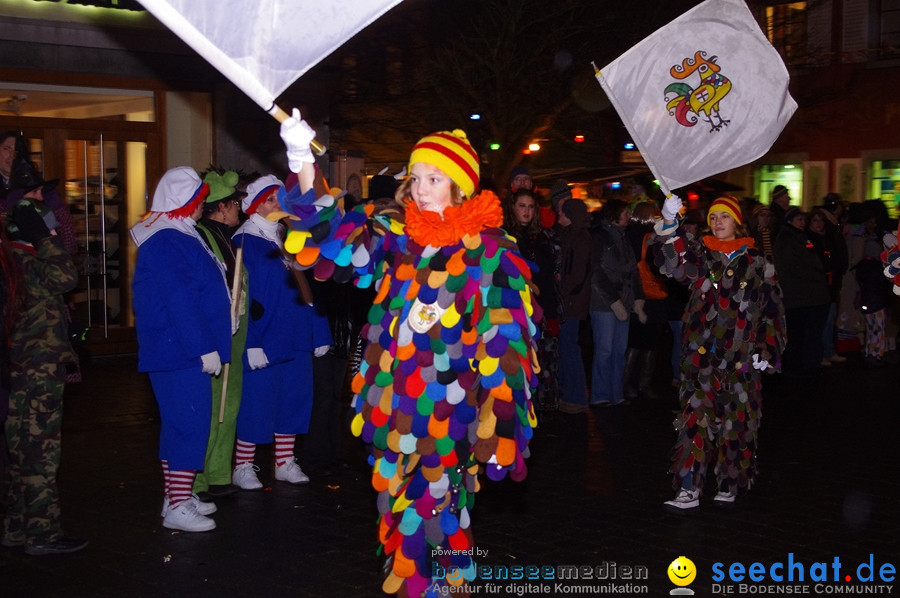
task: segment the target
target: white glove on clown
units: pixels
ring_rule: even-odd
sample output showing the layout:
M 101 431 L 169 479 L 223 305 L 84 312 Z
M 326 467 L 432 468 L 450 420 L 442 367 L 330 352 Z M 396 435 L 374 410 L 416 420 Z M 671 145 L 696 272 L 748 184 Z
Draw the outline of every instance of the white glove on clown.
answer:
M 676 218 L 683 206 L 682 199 L 678 196 L 673 194 L 665 199 L 661 212 L 661 214 L 664 220 L 672 221 L 676 220 Z
M 281 123 L 280 135 L 286 146 L 289 167 L 292 172 L 299 173 L 304 163 L 315 163 L 315 158 L 309 145 L 315 137 L 315 132 L 301 117 L 298 108 L 293 108 L 292 116 Z
M 315 348 L 314 351 L 314 356 L 316 357 L 320 357 L 326 354 L 330 348 L 332 346 L 328 345 L 323 345 L 325 346 L 320 346 Z
M 764 371 L 770 366 L 767 360 L 760 360 L 758 353 L 752 356 L 752 365 L 754 369 Z
M 201 356 L 202 366 L 202 372 L 213 376 L 217 376 L 220 374 L 222 367 L 220 357 L 217 351 L 211 352 Z
M 255 370 L 265 368 L 269 363 L 266 354 L 262 348 L 247 348 L 247 359 L 251 370 Z

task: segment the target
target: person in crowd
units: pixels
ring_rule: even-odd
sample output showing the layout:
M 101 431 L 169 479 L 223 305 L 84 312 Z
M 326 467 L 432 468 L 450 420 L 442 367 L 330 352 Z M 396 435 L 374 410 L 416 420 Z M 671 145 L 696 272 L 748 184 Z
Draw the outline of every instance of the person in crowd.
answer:
M 231 343 L 228 366 L 224 366 L 222 375 L 212 377 L 212 410 L 209 436 L 203 470 L 198 472 L 193 485 L 193 492 L 203 500 L 219 498 L 232 494 L 237 489 L 231 484 L 232 464 L 237 416 L 241 399 L 243 368 L 238 365 L 244 351 L 247 332 L 247 299 L 248 283 L 245 270 L 242 266 L 238 278 L 237 297 L 232 296 L 232 326 L 235 330 Z M 218 260 L 224 264 L 228 288 L 234 296 L 237 265 L 237 251 L 232 242 L 232 236 L 240 223 L 242 193 L 235 188 L 240 179 L 236 171 L 218 172 L 212 169 L 202 179 L 210 190 L 203 204 L 203 214 L 197 225 L 197 231 Z
M 166 172 L 157 185 L 151 201 L 151 211 L 129 230 L 138 250 L 132 289 L 138 346 L 138 371 L 148 372 L 161 417 L 159 456 L 163 473 L 165 496 L 162 512 L 164 527 L 189 532 L 209 531 L 215 528 L 215 521 L 209 517 L 217 508 L 213 502 L 201 502 L 192 489 L 197 472 L 205 466 L 213 403 L 210 376 L 220 376 L 223 360 L 229 360 L 233 328 L 230 297 L 224 265 L 207 245 L 196 227 L 210 188 L 191 167 L 176 167 Z
M 865 357 L 865 365 L 870 368 L 880 368 L 892 360 L 888 357 L 885 331 L 888 307 L 892 297 L 891 283 L 885 276 L 881 255 L 884 250 L 882 240 L 887 231 L 888 214 L 884 205 L 880 200 L 870 200 L 863 203 L 862 219 L 863 223 L 860 231 L 862 251 L 861 257 L 853 267 L 859 288 L 859 304 L 865 319 L 865 341 L 863 349 Z
M 538 356 L 541 369 L 539 376 L 540 384 L 533 400 L 536 409 L 546 411 L 557 410 L 559 401 L 558 370 L 559 356 L 558 345 L 560 308 L 558 287 L 559 281 L 558 265 L 560 248 L 552 231 L 541 226 L 537 215 L 538 206 L 532 191 L 523 187 L 514 192 L 506 211 L 504 227 L 509 234 L 516 239 L 520 254 L 534 265 L 532 269 L 536 295 L 544 315 L 541 325 L 541 334 L 538 344 Z
M 291 170 L 299 173 L 300 185 L 280 196 L 286 211 L 301 218 L 285 244 L 301 265 L 312 267 L 317 279 L 332 278 L 378 289 L 364 333 L 368 343 L 363 364 L 353 383 L 357 412 L 351 430 L 372 447 L 373 486 L 378 492 L 378 534 L 386 560 L 383 591 L 411 597 L 446 590 L 446 577 L 432 578 L 432 564 L 451 572 L 472 569 L 474 546 L 470 517 L 480 469 L 492 480 L 524 478 L 528 443 L 536 420 L 530 398 L 537 381 L 536 325 L 540 309 L 532 298 L 530 272 L 514 241 L 500 228 L 504 219 L 499 199 L 491 191 L 475 192 L 479 179 L 479 157 L 462 130 L 435 132 L 419 140 L 409 158 L 409 178 L 397 189 L 397 204 L 377 210 L 371 203 L 341 215 L 329 197 L 315 198 L 311 152 L 308 145 L 314 134 L 296 110 L 281 126 Z M 453 548 L 436 556 L 433 546 Z
M 644 310 L 645 301 L 635 254 L 626 237 L 625 230 L 629 221 L 628 204 L 620 200 L 610 199 L 605 202 L 599 214 L 599 225 L 592 235 L 593 259 L 593 269 L 591 281 L 590 314 L 594 350 L 592 364 L 590 403 L 594 405 L 610 406 L 623 404 L 626 400 L 624 392 L 625 356 L 628 344 L 630 315 L 634 313 L 641 323 L 647 322 L 647 316 Z
M 8 547 L 23 546 L 26 554 L 35 556 L 76 552 L 87 546 L 88 540 L 67 536 L 62 529 L 57 475 L 61 459 L 63 402 L 66 366 L 76 359 L 69 340 L 64 294 L 77 286 L 77 271 L 58 234 L 49 227 L 57 221 L 43 203 L 41 194 L 48 185 L 28 162 L 13 166 L 8 181 L 7 198 L 11 207 L 4 218 L 9 245 L 3 253 L 12 259 L 3 266 L 19 284 L 18 290 L 7 287 L 6 311 L 15 307 L 15 319 L 8 331 L 8 384 L 9 394 L 4 429 L 9 458 L 7 498 L 1 545 Z
M 369 180 L 367 201 L 389 200 L 393 201 L 394 196 L 399 185 L 397 181 L 393 176 L 387 175 L 375 175 Z
M 776 185 L 771 192 L 771 198 L 769 206 L 771 214 L 771 219 L 770 226 L 772 230 L 771 236 L 773 240 L 776 239 L 781 227 L 785 222 L 787 213 L 791 208 L 791 199 L 788 189 L 783 185 Z
M 263 486 L 257 475 L 259 468 L 255 463 L 256 445 L 274 443 L 274 476 L 276 480 L 296 485 L 310 481 L 297 462 L 295 454 L 296 436 L 308 433 L 313 400 L 313 358 L 323 356 L 333 342 L 326 317 L 317 313 L 307 280 L 284 251 L 284 226 L 278 221 L 287 215 L 280 209 L 277 197 L 284 184 L 274 176 L 265 175 L 250 183 L 243 201 L 244 210 L 249 216 L 233 236 L 235 246 L 243 249 L 243 260 L 249 276 L 249 311 L 243 391 L 238 417 L 233 484 L 244 490 L 261 490 Z
M 756 246 L 765 256 L 768 260 L 774 260 L 774 244 L 775 240 L 772 209 L 768 206 L 760 203 L 753 207 L 750 222 L 750 231 L 755 241 Z
M 17 154 L 17 146 L 16 141 L 19 136 L 19 132 L 11 129 L 0 134 L 0 195 L 5 195 L 9 188 L 9 183 L 13 161 Z
M 846 362 L 847 358 L 837 353 L 835 341 L 835 328 L 837 313 L 837 308 L 843 277 L 848 268 L 848 253 L 846 243 L 837 222 L 832 214 L 823 208 L 815 208 L 810 214 L 807 232 L 816 252 L 824 264 L 829 296 L 829 307 L 822 332 L 823 359 L 821 363 L 822 367 L 830 367 L 834 364 Z
M 668 323 L 672 337 L 670 361 L 672 376 L 671 383 L 674 388 L 679 388 L 681 381 L 683 319 L 685 315 L 688 301 L 690 297 L 690 290 L 685 282 L 666 276 L 667 296 L 665 300 Z M 682 233 L 689 241 L 699 239 L 699 232 L 705 223 L 705 211 L 700 209 L 686 210 L 683 220 L 680 224 Z
M 720 504 L 733 503 L 739 494 L 750 489 L 756 477 L 756 455 L 761 414 L 761 373 L 779 371 L 784 343 L 784 313 L 774 267 L 755 246 L 743 222 L 739 201 L 729 195 L 713 200 L 708 212 L 709 233 L 697 239 L 687 238 L 676 220 L 682 201 L 674 194 L 666 199 L 651 242 L 658 247 L 657 265 L 669 276 L 687 282 L 691 290 L 684 322 L 682 375 L 680 392 L 682 412 L 674 421 L 677 437 L 670 464 L 676 496 L 665 504 L 671 508 L 681 510 L 698 508 L 705 485 L 708 466 L 713 462 L 717 493 L 713 501 Z
M 774 261 L 782 291 L 789 336 L 784 356 L 783 368 L 786 375 L 808 375 L 814 373 L 821 366 L 823 355 L 822 331 L 826 323 L 830 302 L 825 265 L 818 255 L 806 229 L 807 215 L 798 208 L 792 208 L 786 213 L 784 223 L 776 238 L 774 248 Z
M 628 338 L 623 379 L 625 399 L 635 399 L 640 395 L 652 400 L 659 398 L 653 387 L 656 358 L 668 321 L 666 303 L 668 294 L 667 277 L 663 276 L 655 266 L 652 253 L 648 253 L 647 241 L 652 233 L 655 222 L 660 216 L 660 209 L 653 200 L 646 199 L 633 205 L 625 232 L 629 244 L 634 252 L 639 273 L 642 292 L 645 300 L 643 312 L 646 316 L 643 323 L 637 312 L 630 315 Z
M 558 347 L 559 356 L 558 375 L 560 393 L 559 410 L 564 413 L 573 414 L 586 412 L 588 402 L 586 372 L 579 341 L 581 324 L 587 320 L 589 313 L 593 261 L 589 228 L 590 220 L 586 205 L 581 201 L 573 199 L 567 181 L 559 178 L 551 188 L 551 202 L 557 215 L 554 230 L 560 246 L 558 269 L 560 273 L 559 289 L 560 311 L 560 327 Z

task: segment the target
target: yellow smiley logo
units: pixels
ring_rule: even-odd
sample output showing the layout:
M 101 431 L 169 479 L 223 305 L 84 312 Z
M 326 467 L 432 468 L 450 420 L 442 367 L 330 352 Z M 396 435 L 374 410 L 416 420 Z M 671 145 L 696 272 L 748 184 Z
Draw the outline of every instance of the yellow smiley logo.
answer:
M 693 562 L 684 556 L 680 556 L 669 565 L 667 572 L 670 581 L 677 586 L 688 586 L 693 582 L 696 576 L 696 568 Z

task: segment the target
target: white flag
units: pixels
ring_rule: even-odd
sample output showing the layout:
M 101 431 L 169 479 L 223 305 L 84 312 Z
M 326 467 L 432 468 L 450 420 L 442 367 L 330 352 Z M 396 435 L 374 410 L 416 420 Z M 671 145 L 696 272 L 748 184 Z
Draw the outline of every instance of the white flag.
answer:
M 641 153 L 665 193 L 707 177 L 751 162 L 767 153 L 798 106 L 788 92 L 789 74 L 780 56 L 765 37 L 743 0 L 707 0 L 643 40 L 597 73 L 597 78 L 612 102 Z
M 294 0 L 139 0 L 145 8 L 264 109 L 274 114 L 274 100 L 301 75 L 402 0 L 320 0 L 301 2 Z

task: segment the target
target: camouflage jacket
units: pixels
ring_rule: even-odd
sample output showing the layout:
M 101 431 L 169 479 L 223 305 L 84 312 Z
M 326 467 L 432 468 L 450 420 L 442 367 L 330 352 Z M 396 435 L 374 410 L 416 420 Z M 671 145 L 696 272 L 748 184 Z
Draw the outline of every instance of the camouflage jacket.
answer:
M 17 242 L 12 243 L 13 253 L 22 273 L 23 299 L 11 340 L 11 358 L 14 365 L 24 371 L 43 363 L 63 363 L 74 362 L 76 358 L 68 337 L 68 324 L 63 294 L 76 287 L 78 277 L 76 268 L 69 254 L 64 248 L 59 237 L 51 236 L 40 240 L 35 247 Z

